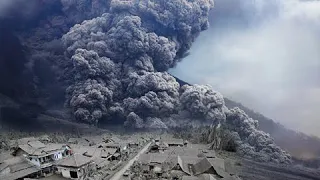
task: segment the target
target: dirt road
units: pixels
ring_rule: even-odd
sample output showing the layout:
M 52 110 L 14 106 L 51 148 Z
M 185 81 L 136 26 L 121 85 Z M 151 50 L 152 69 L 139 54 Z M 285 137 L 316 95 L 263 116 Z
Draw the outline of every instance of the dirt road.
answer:
M 109 179 L 112 180 L 121 180 L 123 179 L 123 175 L 125 171 L 129 169 L 133 164 L 140 156 L 142 154 L 146 152 L 151 144 L 151 142 L 150 142 L 133 158 L 120 170 L 111 178 Z

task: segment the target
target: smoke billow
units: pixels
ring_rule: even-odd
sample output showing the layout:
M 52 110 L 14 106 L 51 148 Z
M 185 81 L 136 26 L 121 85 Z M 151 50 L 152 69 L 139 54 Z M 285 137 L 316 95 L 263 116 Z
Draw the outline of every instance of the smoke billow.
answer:
M 167 72 L 171 68 L 175 67 L 187 54 L 198 35 L 209 27 L 209 12 L 213 7 L 213 2 L 209 0 L 161 0 L 157 1 L 137 0 L 126 1 L 120 0 L 109 1 L 101 0 L 74 1 L 70 0 L 39 1 L 49 6 L 59 7 L 59 12 L 50 12 L 30 33 L 21 33 L 21 38 L 26 46 L 30 51 L 27 64 L 36 77 L 39 88 L 46 93 L 50 94 L 50 84 L 55 84 L 66 89 L 66 105 L 70 110 L 75 120 L 94 125 L 111 125 L 116 124 L 139 129 L 165 129 L 176 126 L 193 125 L 197 123 L 201 125 L 222 124 L 228 125 L 230 130 L 239 134 L 239 146 L 250 150 L 245 155 L 253 156 L 263 151 L 267 157 L 263 160 L 285 163 L 289 162 L 290 157 L 277 146 L 269 136 L 257 130 L 257 126 L 252 124 L 253 120 L 248 117 L 241 111 L 228 109 L 221 94 L 213 90 L 211 86 L 195 85 L 185 85 L 181 87 L 174 77 Z M 46 77 L 41 70 L 45 65 L 51 77 Z M 51 93 L 58 94 L 53 87 Z
M 252 157 L 258 161 L 267 162 L 271 161 L 278 163 L 290 163 L 292 157 L 288 153 L 284 151 L 279 147 L 274 144 L 273 140 L 270 135 L 262 131 L 258 130 L 258 121 L 252 119 L 247 116 L 240 108 L 234 108 L 226 113 L 226 122 L 224 125 L 228 131 L 232 132 L 237 146 L 237 152 L 243 156 Z
M 195 85 L 193 86 L 185 85 L 181 87 L 174 77 L 166 72 L 169 68 L 174 67 L 188 52 L 200 32 L 208 28 L 208 21 L 209 11 L 213 6 L 213 2 L 206 0 L 189 1 L 185 0 L 168 1 L 164 0 L 158 1 L 141 1 L 137 0 L 127 1 L 113 0 L 110 4 L 110 10 L 104 14 L 76 25 L 61 38 L 66 50 L 66 68 L 70 73 L 66 73 L 64 79 L 70 79 L 66 103 L 72 110 L 76 120 L 91 124 L 122 124 L 128 127 L 154 129 L 166 129 L 178 125 L 178 126 L 192 124 L 193 120 L 198 120 L 203 124 L 221 123 L 230 125 L 230 130 L 240 134 L 239 147 L 251 148 L 245 155 L 254 156 L 262 151 L 266 153 L 267 158 L 261 158 L 265 161 L 271 161 L 285 163 L 290 162 L 290 156 L 277 147 L 270 136 L 257 130 L 257 126 L 249 123 L 254 120 L 245 119 L 242 111 L 229 110 L 225 106 L 223 96 L 208 86 Z M 234 124 L 239 125 L 237 129 L 232 128 Z M 271 152 L 278 152 L 271 157 Z
M 253 109 L 279 121 L 287 127 L 300 130 L 309 134 L 319 135 L 319 119 L 320 85 L 320 37 L 319 33 L 320 27 L 320 1 L 288 0 L 284 1 L 272 0 L 243 1 L 239 0 L 215 0 L 215 7 L 212 11 L 210 17 L 211 26 L 209 30 L 201 34 L 191 50 L 191 54 L 171 72 L 176 76 L 194 83 L 208 83 L 227 96 Z
M 156 118 L 169 116 L 179 111 L 179 85 L 173 77 L 164 71 L 175 65 L 182 55 L 184 55 L 200 32 L 208 27 L 208 14 L 213 4 L 211 1 L 201 0 L 192 2 L 184 1 L 161 1 L 157 2 L 143 1 L 115 1 L 111 2 L 110 12 L 98 17 L 75 26 L 62 38 L 64 45 L 68 48 L 66 53 L 70 58 L 70 70 L 75 72 L 74 80 L 75 84 L 71 85 L 68 91 L 70 95 L 68 101 L 78 120 L 90 123 L 96 123 L 101 120 L 106 122 L 115 116 L 112 109 L 118 109 L 116 113 L 124 113 L 116 117 L 124 117 L 119 122 L 140 118 L 146 121 Z

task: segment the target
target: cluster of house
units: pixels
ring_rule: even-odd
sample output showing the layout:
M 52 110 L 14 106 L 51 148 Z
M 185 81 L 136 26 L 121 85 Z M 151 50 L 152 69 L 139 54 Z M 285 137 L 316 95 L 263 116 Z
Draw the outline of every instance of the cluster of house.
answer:
M 116 169 L 120 163 L 128 158 L 130 154 L 143 145 L 147 140 L 142 139 L 136 140 L 123 140 L 113 136 L 110 137 L 99 136 L 95 137 L 72 138 L 65 144 L 50 143 L 49 137 L 45 138 L 26 138 L 10 141 L 11 152 L 3 153 L 0 154 L 0 179 L 11 180 L 27 178 L 40 178 L 49 176 L 55 174 L 71 179 L 82 179 L 91 173 L 100 170 L 106 171 L 109 170 L 111 171 Z
M 131 169 L 137 173 L 136 176 L 143 176 L 148 178 L 146 179 L 165 179 L 200 180 L 211 179 L 209 180 L 219 179 L 234 180 L 238 179 L 234 164 L 230 161 L 226 161 L 223 159 L 216 157 L 215 152 L 206 148 L 205 146 L 190 144 L 186 141 L 179 139 L 155 139 L 148 152 L 140 156 L 137 165 Z

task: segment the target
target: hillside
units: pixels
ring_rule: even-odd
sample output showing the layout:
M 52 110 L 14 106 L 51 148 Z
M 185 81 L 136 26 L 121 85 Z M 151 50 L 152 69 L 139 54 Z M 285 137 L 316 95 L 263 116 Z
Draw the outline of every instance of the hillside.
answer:
M 302 159 L 312 159 L 320 157 L 320 139 L 316 137 L 309 136 L 305 134 L 291 130 L 286 128 L 282 125 L 269 118 L 268 118 L 261 114 L 254 111 L 238 102 L 235 102 L 227 98 L 224 98 L 226 106 L 229 108 L 239 107 L 241 109 L 252 118 L 259 121 L 259 128 L 264 131 L 270 134 L 274 139 L 277 144 L 282 148 L 288 151 L 292 155 L 297 158 Z M 176 79 L 181 85 L 188 84 L 188 83 L 176 77 Z

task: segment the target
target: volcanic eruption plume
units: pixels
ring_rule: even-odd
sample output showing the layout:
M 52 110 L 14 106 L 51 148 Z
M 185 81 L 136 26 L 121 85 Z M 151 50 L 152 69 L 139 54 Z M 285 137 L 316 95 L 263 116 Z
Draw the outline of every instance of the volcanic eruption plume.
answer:
M 46 0 L 45 3 L 56 2 L 61 9 L 60 15 L 53 14 L 41 27 L 36 29 L 36 37 L 28 37 L 28 41 L 38 43 L 27 43 L 32 51 L 30 60 L 31 67 L 41 69 L 41 63 L 44 59 L 50 62 L 51 68 L 59 80 L 64 80 L 63 85 L 67 86 L 66 91 L 66 105 L 71 111 L 76 121 L 94 125 L 110 125 L 115 124 L 138 129 L 166 129 L 176 125 L 183 126 L 193 122 L 200 122 L 207 125 L 215 125 L 222 124 L 235 138 L 238 150 L 243 155 L 255 157 L 262 161 L 271 161 L 285 163 L 290 162 L 290 156 L 276 145 L 270 136 L 259 130 L 256 122 L 239 109 L 228 109 L 221 94 L 208 85 L 185 85 L 181 87 L 174 77 L 166 71 L 176 65 L 187 55 L 192 44 L 200 33 L 209 27 L 208 19 L 209 13 L 214 4 L 212 0 L 103 0 Z M 74 26 L 66 33 L 68 26 Z M 61 32 L 65 35 L 60 38 Z M 39 45 L 39 41 L 45 44 Z M 59 72 L 63 68 L 63 73 Z

